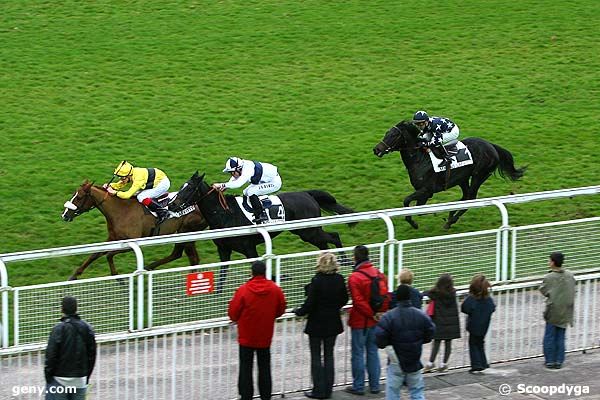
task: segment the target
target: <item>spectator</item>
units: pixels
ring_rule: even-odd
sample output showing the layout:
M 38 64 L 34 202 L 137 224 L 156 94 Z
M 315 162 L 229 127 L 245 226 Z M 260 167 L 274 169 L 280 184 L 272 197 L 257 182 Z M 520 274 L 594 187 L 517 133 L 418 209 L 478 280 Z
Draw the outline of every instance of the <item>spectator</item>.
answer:
M 284 313 L 286 306 L 285 298 L 282 290 L 272 281 L 266 279 L 266 264 L 261 261 L 256 261 L 251 265 L 252 278 L 238 288 L 229 304 L 228 313 L 230 319 L 238 324 L 239 364 L 238 389 L 242 400 L 249 400 L 253 398 L 254 391 L 252 374 L 254 353 L 257 353 L 258 375 L 258 385 L 261 400 L 271 399 L 272 386 L 270 360 L 270 350 L 274 329 L 275 320 Z
M 477 274 L 472 278 L 469 289 L 469 295 L 466 297 L 461 306 L 461 311 L 468 315 L 466 325 L 466 329 L 469 333 L 469 351 L 471 362 L 471 368 L 469 372 L 476 373 L 485 370 L 489 367 L 485 353 L 485 336 L 488 330 L 490 323 L 492 314 L 495 310 L 494 300 L 490 297 L 489 292 L 491 286 L 488 280 L 481 274 Z
M 404 268 L 400 273 L 397 278 L 399 284 L 404 284 L 410 287 L 410 298 L 412 306 L 422 310 L 422 296 L 420 292 L 416 288 L 412 287 L 414 276 L 413 272 L 409 268 Z M 396 295 L 397 289 L 395 293 L 391 293 L 390 309 L 396 307 L 397 303 Z
M 348 324 L 351 329 L 351 358 L 353 382 L 345 391 L 356 395 L 365 395 L 365 349 L 366 351 L 366 367 L 368 374 L 370 392 L 376 394 L 380 392 L 379 383 L 381 370 L 377 346 L 375 342 L 374 328 L 380 315 L 375 315 L 370 305 L 371 287 L 372 279 L 378 275 L 385 283 L 387 279 L 369 260 L 369 253 L 367 247 L 361 245 L 354 248 L 354 260 L 355 264 L 354 271 L 349 277 L 348 284 L 352 301 L 352 306 L 350 310 Z M 381 311 L 385 311 L 389 306 L 388 302 Z
M 435 328 L 431 320 L 423 311 L 415 308 L 411 301 L 411 287 L 401 283 L 396 292 L 397 306 L 383 315 L 375 329 L 376 344 L 380 348 L 385 348 L 388 355 L 388 361 L 385 396 L 386 400 L 399 400 L 401 387 L 406 382 L 412 400 L 419 400 L 424 399 L 424 383 L 422 373 L 423 366 L 420 361 L 423 343 L 431 342 Z
M 344 277 L 338 273 L 338 263 L 335 255 L 330 252 L 323 252 L 317 259 L 317 272 L 307 287 L 307 298 L 302 306 L 294 310 L 295 314 L 299 316 L 308 315 L 307 323 L 304 332 L 309 335 L 309 339 L 311 359 L 311 372 L 313 383 L 313 387 L 311 391 L 304 393 L 307 398 L 326 399 L 331 397 L 334 381 L 334 349 L 337 335 L 344 331 L 340 315 L 340 310 L 348 301 L 348 295 L 345 283 Z
M 568 325 L 573 326 L 575 288 L 576 282 L 572 273 L 562 267 L 564 259 L 564 255 L 559 252 L 552 252 L 549 261 L 550 272 L 544 276 L 540 291 L 546 298 L 546 308 L 543 315 L 546 322 L 545 332 L 543 342 L 543 348 L 546 368 L 555 369 L 561 368 L 565 358 L 565 333 Z
M 456 296 L 456 292 L 453 285 L 453 280 L 450 274 L 444 273 L 439 278 L 435 286 L 429 291 L 424 293 L 434 303 L 432 319 L 436 326 L 436 329 L 430 358 L 425 367 L 424 372 L 432 371 L 435 367 L 435 360 L 438 352 L 441 346 L 441 341 L 444 340 L 444 354 L 443 361 L 437 371 L 442 373 L 448 369 L 448 362 L 451 354 L 452 340 L 460 337 L 460 326 Z
M 62 310 L 63 316 L 58 324 L 53 327 L 47 344 L 45 360 L 45 378 L 47 383 L 46 400 L 84 400 L 86 396 L 87 385 L 95 365 L 96 355 L 96 347 L 95 334 L 91 326 L 77 315 L 77 301 L 74 297 L 66 296 L 62 300 Z

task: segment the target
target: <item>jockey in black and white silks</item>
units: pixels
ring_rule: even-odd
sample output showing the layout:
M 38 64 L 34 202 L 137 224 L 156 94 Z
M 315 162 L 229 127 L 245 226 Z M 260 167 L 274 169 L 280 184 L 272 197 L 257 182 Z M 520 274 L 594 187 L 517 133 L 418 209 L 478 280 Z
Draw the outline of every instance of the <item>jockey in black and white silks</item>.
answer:
M 258 196 L 274 193 L 280 189 L 282 185 L 282 181 L 279 175 L 277 167 L 272 164 L 249 160 L 241 159 L 237 157 L 230 157 L 227 161 L 223 172 L 232 174 L 230 180 L 224 183 L 214 183 L 213 187 L 218 190 L 223 191 L 229 189 L 234 189 L 239 188 L 247 183 L 251 183 L 243 190 L 243 195 L 248 197 L 254 211 L 255 222 L 259 223 L 263 222 L 262 212 L 263 210 Z
M 430 117 L 425 111 L 417 111 L 414 115 L 412 122 L 421 130 L 423 138 L 427 141 L 428 146 L 438 147 L 443 151 L 439 152 L 443 155 L 444 160 L 440 165 L 440 167 L 449 165 L 452 159 L 444 147 L 444 145 L 453 140 L 459 139 L 459 127 L 454 122 L 447 118 L 434 116 Z

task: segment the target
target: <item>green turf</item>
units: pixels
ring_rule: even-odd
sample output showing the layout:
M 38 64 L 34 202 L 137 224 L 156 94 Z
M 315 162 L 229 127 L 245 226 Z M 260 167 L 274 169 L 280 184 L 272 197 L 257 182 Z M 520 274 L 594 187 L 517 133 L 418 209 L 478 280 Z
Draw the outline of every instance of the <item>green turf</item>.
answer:
M 0 131 L 3 139 L 0 161 L 0 253 L 104 241 L 106 235 L 104 218 L 97 212 L 88 213 L 69 224 L 60 221 L 62 205 L 85 178 L 105 182 L 118 162 L 125 158 L 140 166 L 164 168 L 176 188 L 198 168 L 213 182 L 226 178 L 220 173 L 227 157 L 234 155 L 271 162 L 279 166 L 286 191 L 320 188 L 330 191 L 339 201 L 360 211 L 397 207 L 412 190 L 397 154 L 378 159 L 370 151 L 391 125 L 421 109 L 451 118 L 461 126 L 461 137 L 480 136 L 511 150 L 518 165 L 530 165 L 524 180 L 513 184 L 494 177 L 481 188 L 480 197 L 594 185 L 600 182 L 594 163 L 600 151 L 597 136 L 600 57 L 600 6 L 595 1 L 380 1 L 362 2 L 282 1 L 206 2 L 138 1 L 54 2 L 5 0 L 0 21 L 2 52 L 0 59 Z M 511 224 L 518 225 L 600 215 L 599 200 L 589 197 L 510 206 Z M 8 264 L 12 286 L 65 279 L 84 257 L 72 257 L 41 262 Z M 497 210 L 471 210 L 451 232 L 493 228 L 501 224 Z M 364 223 L 352 231 L 339 227 L 345 245 L 385 240 L 383 224 Z M 421 230 L 414 231 L 402 221 L 396 222 L 398 239 L 443 234 L 441 215 L 420 217 Z M 313 250 L 288 233 L 275 239 L 276 253 Z M 217 260 L 212 242 L 198 245 L 203 261 Z M 105 275 L 109 272 L 103 260 L 86 271 L 85 277 Z M 120 272 L 133 271 L 132 256 L 116 256 Z M 458 199 L 457 189 L 434 196 L 433 203 Z M 148 252 L 150 259 L 171 251 L 166 246 Z

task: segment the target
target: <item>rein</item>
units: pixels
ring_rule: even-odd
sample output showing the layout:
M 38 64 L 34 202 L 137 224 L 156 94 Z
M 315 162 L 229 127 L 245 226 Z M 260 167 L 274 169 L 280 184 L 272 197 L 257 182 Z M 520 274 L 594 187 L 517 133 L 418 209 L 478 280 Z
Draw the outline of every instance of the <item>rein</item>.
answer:
M 224 210 L 229 211 L 229 207 L 222 191 L 211 188 L 207 193 L 200 198 L 200 200 L 202 200 L 213 192 L 217 192 L 217 198 L 218 196 L 219 203 Z

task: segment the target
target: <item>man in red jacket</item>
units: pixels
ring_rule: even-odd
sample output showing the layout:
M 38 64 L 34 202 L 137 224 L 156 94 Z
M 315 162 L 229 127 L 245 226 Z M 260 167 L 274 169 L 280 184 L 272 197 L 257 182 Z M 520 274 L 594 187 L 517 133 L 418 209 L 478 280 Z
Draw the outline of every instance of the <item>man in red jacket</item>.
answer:
M 238 323 L 239 364 L 238 389 L 242 400 L 252 400 L 254 392 L 252 374 L 254 352 L 257 354 L 259 389 L 261 400 L 271 399 L 272 384 L 270 362 L 270 347 L 273 335 L 275 320 L 285 312 L 286 302 L 282 289 L 272 281 L 266 279 L 266 264 L 261 261 L 255 261 L 251 267 L 253 277 L 247 282 L 240 286 L 229 303 L 228 314 L 231 320 Z
M 385 284 L 385 293 L 387 293 L 387 279 L 369 260 L 369 253 L 367 247 L 361 245 L 355 247 L 354 252 L 355 269 L 348 279 L 348 285 L 352 301 L 352 306 L 350 310 L 348 324 L 351 329 L 351 357 L 353 384 L 345 389 L 348 393 L 359 395 L 365 395 L 365 349 L 366 351 L 366 367 L 368 374 L 370 392 L 376 394 L 380 392 L 379 384 L 381 369 L 377 345 L 375 341 L 374 328 L 377 323 L 376 317 L 370 305 L 371 288 L 372 278 L 379 276 Z M 379 312 L 385 312 L 389 306 L 389 301 L 385 301 Z

